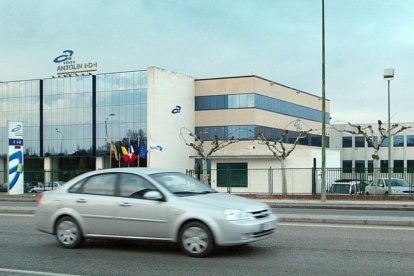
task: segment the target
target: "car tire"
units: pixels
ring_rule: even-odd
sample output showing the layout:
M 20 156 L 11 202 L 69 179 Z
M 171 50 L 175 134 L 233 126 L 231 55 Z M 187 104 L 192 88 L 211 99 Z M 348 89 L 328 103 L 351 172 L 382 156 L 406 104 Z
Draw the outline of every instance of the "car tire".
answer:
M 71 217 L 66 216 L 59 219 L 56 224 L 55 231 L 57 239 L 59 243 L 62 247 L 70 249 L 75 248 L 81 245 L 84 239 L 82 232 L 77 222 Z
M 368 196 L 369 194 L 370 196 L 369 192 L 364 193 Z
M 212 252 L 214 248 L 214 239 L 212 234 L 209 228 L 203 223 L 196 221 L 185 224 L 182 228 L 179 233 L 179 243 L 181 248 L 188 256 L 195 257 L 204 257 L 209 256 Z

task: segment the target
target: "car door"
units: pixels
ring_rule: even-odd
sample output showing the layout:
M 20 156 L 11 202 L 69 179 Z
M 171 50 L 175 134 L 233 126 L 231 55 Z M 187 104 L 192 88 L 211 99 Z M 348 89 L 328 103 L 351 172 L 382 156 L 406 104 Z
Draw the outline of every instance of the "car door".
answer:
M 65 206 L 72 209 L 82 217 L 84 234 L 99 235 L 114 235 L 116 229 L 115 225 L 115 190 L 117 179 L 117 173 L 109 173 L 107 174 L 101 174 L 92 176 L 81 182 L 76 184 L 69 189 L 69 193 L 73 193 L 70 198 L 65 204 Z
M 144 238 L 167 239 L 168 238 L 168 222 L 167 218 L 168 214 L 168 203 L 164 201 L 144 199 L 144 194 L 149 191 L 157 190 L 156 187 L 143 177 L 133 174 L 124 173 L 120 175 L 119 188 L 119 195 L 116 199 L 116 217 L 117 233 L 122 236 L 131 236 Z
M 377 192 L 377 194 L 385 194 L 386 191 L 388 191 L 388 187 L 385 184 L 384 179 L 378 179 Z

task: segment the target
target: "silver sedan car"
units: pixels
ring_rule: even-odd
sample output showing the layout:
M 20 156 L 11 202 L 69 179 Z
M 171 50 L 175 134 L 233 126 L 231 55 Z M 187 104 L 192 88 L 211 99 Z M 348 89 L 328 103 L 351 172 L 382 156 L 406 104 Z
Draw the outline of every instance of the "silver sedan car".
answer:
M 74 248 L 80 245 L 84 239 L 100 238 L 133 239 L 166 241 L 178 243 L 186 254 L 193 257 L 204 257 L 211 254 L 215 246 L 229 246 L 246 244 L 267 238 L 274 233 L 277 223 L 277 218 L 266 204 L 254 200 L 219 192 L 193 178 L 182 173 L 164 170 L 143 168 L 121 168 L 94 171 L 78 176 L 56 190 L 45 192 L 39 195 L 35 218 L 36 228 L 41 231 L 56 235 L 59 244 L 65 248 Z

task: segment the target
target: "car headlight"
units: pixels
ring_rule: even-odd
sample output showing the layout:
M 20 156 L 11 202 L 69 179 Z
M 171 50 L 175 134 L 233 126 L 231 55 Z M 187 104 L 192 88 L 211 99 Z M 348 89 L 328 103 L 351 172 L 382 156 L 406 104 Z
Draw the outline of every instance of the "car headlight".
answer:
M 244 220 L 251 219 L 253 218 L 251 214 L 243 211 L 242 210 L 232 209 L 228 209 L 224 211 L 225 219 L 228 220 Z

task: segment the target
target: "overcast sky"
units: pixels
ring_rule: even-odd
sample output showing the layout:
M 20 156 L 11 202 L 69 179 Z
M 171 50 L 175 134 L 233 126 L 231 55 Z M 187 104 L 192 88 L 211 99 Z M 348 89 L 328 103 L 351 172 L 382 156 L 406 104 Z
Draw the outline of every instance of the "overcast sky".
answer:
M 0 0 L 0 81 L 45 78 L 56 74 L 57 65 L 52 61 L 66 49 L 74 50 L 73 59 L 78 62 L 98 61 L 98 73 L 144 69 L 152 65 L 199 78 L 207 78 L 253 74 L 318 96 L 322 95 L 322 26 L 321 0 L 168 0 L 65 0 Z M 391 81 L 391 114 L 393 122 L 414 122 L 414 0 L 325 0 L 326 50 L 326 96 L 331 102 L 331 122 L 344 122 L 361 123 L 387 120 L 387 83 L 383 78 L 384 68 L 395 68 L 395 79 Z

